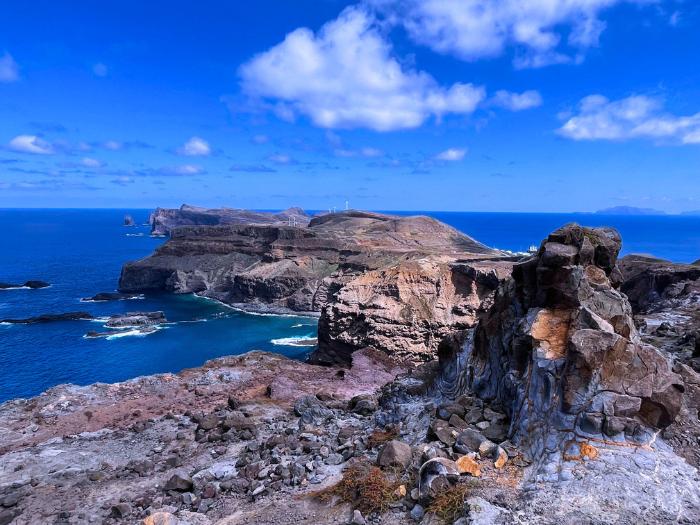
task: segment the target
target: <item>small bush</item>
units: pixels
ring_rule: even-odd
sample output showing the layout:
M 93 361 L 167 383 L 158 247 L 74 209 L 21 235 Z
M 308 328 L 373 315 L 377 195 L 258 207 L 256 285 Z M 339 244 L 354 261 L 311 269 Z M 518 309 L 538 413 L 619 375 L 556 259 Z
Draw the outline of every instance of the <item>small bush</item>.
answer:
M 449 488 L 436 497 L 435 497 L 426 510 L 434 514 L 444 522 L 450 524 L 465 515 L 465 503 L 473 488 L 471 484 L 461 483 Z
M 387 509 L 389 504 L 395 500 L 394 492 L 398 486 L 398 482 L 390 481 L 379 468 L 363 462 L 351 466 L 346 469 L 341 480 L 336 484 L 311 495 L 323 502 L 327 502 L 335 497 L 339 498 L 342 502 L 349 503 L 366 515 L 374 513 L 382 513 Z

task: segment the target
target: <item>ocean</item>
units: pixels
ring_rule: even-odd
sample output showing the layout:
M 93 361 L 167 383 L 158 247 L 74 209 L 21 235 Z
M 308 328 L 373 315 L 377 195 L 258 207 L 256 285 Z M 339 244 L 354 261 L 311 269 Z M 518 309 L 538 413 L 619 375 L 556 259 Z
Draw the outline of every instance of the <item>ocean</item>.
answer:
M 46 313 L 86 311 L 98 317 L 131 311 L 164 311 L 170 323 L 152 334 L 104 338 L 84 338 L 87 331 L 105 331 L 102 321 L 71 321 L 32 325 L 0 325 L 0 402 L 14 398 L 32 396 L 61 383 L 89 384 L 96 382 L 115 382 L 153 373 L 172 372 L 200 365 L 211 358 L 238 354 L 254 349 L 278 352 L 293 358 L 303 358 L 309 348 L 288 345 L 289 338 L 315 337 L 316 320 L 308 317 L 255 315 L 239 312 L 218 303 L 195 297 L 161 294 L 147 295 L 143 299 L 98 303 L 82 302 L 81 298 L 115 290 L 122 263 L 149 255 L 164 239 L 150 238 L 146 221 L 150 210 L 0 210 L 0 282 L 22 283 L 33 278 L 51 283 L 49 288 L 34 290 L 0 290 L 0 318 L 24 318 Z M 609 225 L 619 228 L 623 236 L 625 253 L 646 253 L 680 262 L 690 262 L 700 259 L 700 217 L 652 216 L 609 216 L 578 214 L 543 214 L 426 212 L 490 246 L 516 251 L 524 251 L 559 226 L 573 221 L 592 226 Z M 138 226 L 123 227 L 123 217 L 128 213 L 134 217 Z

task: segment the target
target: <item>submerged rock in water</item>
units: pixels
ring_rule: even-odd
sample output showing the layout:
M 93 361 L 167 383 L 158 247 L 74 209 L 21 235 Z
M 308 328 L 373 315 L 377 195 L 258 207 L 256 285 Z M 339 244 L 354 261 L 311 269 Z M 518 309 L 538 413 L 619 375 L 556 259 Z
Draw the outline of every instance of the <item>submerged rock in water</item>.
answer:
M 109 332 L 104 332 L 90 331 L 85 334 L 85 338 L 112 338 L 121 336 L 126 335 L 147 335 L 156 332 L 158 328 L 152 327 L 141 327 L 139 328 L 125 329 L 117 330 Z
M 39 289 L 49 287 L 50 285 L 49 283 L 44 281 L 38 280 L 30 280 L 22 284 L 0 283 L 0 289 L 11 289 L 22 288 Z
M 143 297 L 143 294 L 133 293 L 109 292 L 101 292 L 91 297 L 83 298 L 82 301 L 87 302 L 102 302 L 113 301 L 126 300 L 139 299 Z
M 33 324 L 64 321 L 89 320 L 93 320 L 94 316 L 87 312 L 66 312 L 68 313 L 52 314 L 44 314 L 34 317 L 19 319 L 4 319 L 0 320 L 0 323 L 19 324 Z

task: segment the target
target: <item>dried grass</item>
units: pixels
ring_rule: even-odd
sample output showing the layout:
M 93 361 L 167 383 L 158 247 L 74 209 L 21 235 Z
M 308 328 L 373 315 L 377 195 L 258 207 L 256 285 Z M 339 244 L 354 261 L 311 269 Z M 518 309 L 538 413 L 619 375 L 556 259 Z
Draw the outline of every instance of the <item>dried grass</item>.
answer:
M 370 435 L 368 439 L 368 446 L 371 448 L 375 448 L 381 445 L 398 437 L 399 433 L 397 427 L 388 427 L 383 430 L 375 429 Z
M 465 514 L 464 508 L 466 500 L 472 492 L 474 482 L 469 484 L 463 483 L 451 487 L 436 496 L 427 508 L 426 511 L 434 514 L 445 523 L 451 524 Z
M 349 467 L 344 471 L 342 479 L 334 485 L 311 494 L 320 501 L 326 503 L 336 498 L 345 503 L 349 503 L 366 515 L 374 513 L 383 513 L 396 498 L 394 493 L 400 483 L 391 480 L 377 467 L 365 462 L 361 462 Z

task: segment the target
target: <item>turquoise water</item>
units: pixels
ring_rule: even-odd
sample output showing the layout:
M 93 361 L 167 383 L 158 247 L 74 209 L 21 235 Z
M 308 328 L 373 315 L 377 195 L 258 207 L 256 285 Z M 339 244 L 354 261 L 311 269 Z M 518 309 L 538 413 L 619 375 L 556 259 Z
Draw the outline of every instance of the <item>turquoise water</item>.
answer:
M 113 382 L 157 372 L 174 372 L 199 365 L 212 358 L 259 349 L 279 352 L 294 358 L 303 358 L 308 349 L 281 344 L 285 338 L 315 336 L 316 320 L 308 318 L 244 314 L 216 303 L 189 296 L 149 295 L 142 300 L 84 304 L 80 299 L 102 292 L 115 290 L 122 263 L 149 255 L 163 240 L 148 237 L 147 210 L 0 210 L 0 282 L 23 282 L 30 279 L 46 280 L 52 284 L 50 288 L 35 290 L 0 290 L 0 319 L 28 317 L 44 313 L 86 311 L 98 316 L 142 310 L 163 310 L 171 323 L 154 333 L 143 336 L 89 339 L 83 337 L 87 331 L 105 331 L 100 322 L 77 321 L 35 325 L 0 325 L 0 401 L 35 395 L 52 386 L 63 383 Z M 428 212 L 490 246 L 517 251 L 525 250 L 562 224 L 573 221 L 588 225 L 613 225 L 622 232 L 625 252 L 649 253 L 676 261 L 689 262 L 700 259 L 700 217 L 632 217 L 562 214 L 513 214 Z M 141 226 L 130 228 L 122 226 L 125 213 L 131 214 Z

